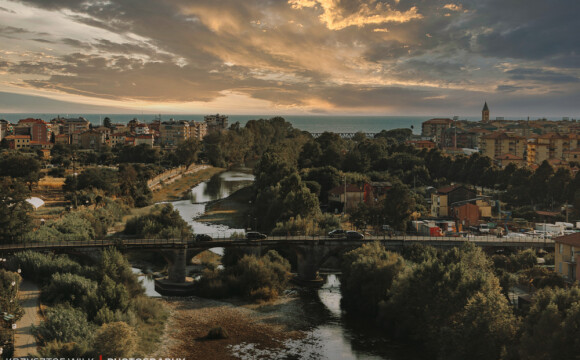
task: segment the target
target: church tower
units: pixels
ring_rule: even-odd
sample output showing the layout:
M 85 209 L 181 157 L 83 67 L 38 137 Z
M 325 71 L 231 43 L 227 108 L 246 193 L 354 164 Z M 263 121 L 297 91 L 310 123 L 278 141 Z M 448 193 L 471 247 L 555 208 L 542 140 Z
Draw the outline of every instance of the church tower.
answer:
M 482 112 L 482 122 L 487 123 L 488 123 L 490 119 L 489 114 L 489 109 L 486 101 L 485 103 Z

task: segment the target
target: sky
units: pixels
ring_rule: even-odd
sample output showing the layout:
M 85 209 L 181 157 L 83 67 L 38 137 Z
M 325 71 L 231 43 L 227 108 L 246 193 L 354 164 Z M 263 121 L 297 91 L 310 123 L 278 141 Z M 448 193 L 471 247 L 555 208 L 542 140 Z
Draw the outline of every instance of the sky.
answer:
M 486 100 L 492 117 L 562 117 L 580 118 L 580 41 L 577 36 L 580 1 L 572 0 L 262 0 L 38 0 L 21 1 L 0 0 L 0 113 L 148 113 L 316 115 L 364 115 L 479 116 Z

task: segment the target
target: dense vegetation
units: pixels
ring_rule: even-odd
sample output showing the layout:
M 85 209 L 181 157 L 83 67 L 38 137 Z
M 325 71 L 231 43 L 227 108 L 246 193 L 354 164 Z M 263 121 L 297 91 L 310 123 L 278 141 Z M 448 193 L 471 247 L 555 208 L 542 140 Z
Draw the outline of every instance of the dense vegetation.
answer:
M 394 336 L 425 347 L 425 351 L 444 359 L 555 359 L 570 356 L 578 351 L 578 310 L 580 306 L 580 290 L 576 287 L 559 287 L 545 279 L 541 273 L 536 273 L 534 280 L 543 279 L 544 283 L 536 282 L 539 286 L 545 286 L 538 291 L 532 306 L 528 312 L 515 312 L 508 301 L 507 292 L 496 275 L 498 269 L 508 270 L 515 275 L 522 274 L 530 275 L 530 269 L 537 268 L 535 252 L 528 250 L 508 256 L 501 255 L 490 258 L 483 253 L 481 249 L 470 244 L 444 252 L 429 248 L 413 247 L 401 255 L 389 252 L 377 244 L 368 244 L 346 254 L 343 262 L 341 282 L 342 305 L 348 314 L 376 319 L 378 325 Z
M 155 342 L 159 340 L 167 314 L 154 300 L 145 296 L 142 286 L 133 273 L 129 264 L 122 254 L 113 248 L 103 251 L 99 261 L 91 265 L 82 265 L 64 255 L 48 255 L 32 252 L 25 252 L 17 254 L 9 260 L 8 266 L 12 269 L 21 268 L 23 276 L 42 285 L 42 302 L 49 306 L 46 312 L 44 321 L 34 332 L 42 348 L 39 353 L 43 356 L 73 357 L 102 355 L 113 356 L 133 356 L 139 351 L 145 353 L 154 349 Z
M 204 139 L 202 157 L 218 167 L 258 160 L 254 172 L 256 176 L 251 217 L 260 218 L 261 231 L 285 227 L 285 223 L 299 217 L 319 220 L 321 205 L 332 211 L 339 206 L 328 201 L 328 191 L 346 182 L 361 187 L 365 181 L 384 181 L 393 184 L 384 201 L 363 204 L 350 212 L 351 222 L 359 227 L 389 224 L 395 229 L 405 230 L 411 217 L 426 213 L 425 190 L 427 186 L 439 187 L 452 182 L 486 189 L 487 193 L 504 202 L 502 210 L 511 211 L 513 216 L 533 221 L 541 218 L 534 211 L 540 209 L 558 209 L 567 202 L 580 210 L 580 175 L 573 176 L 568 169 L 553 169 L 547 161 L 534 170 L 509 165 L 502 169 L 495 165 L 492 160 L 477 153 L 470 156 L 462 155 L 454 157 L 446 156 L 439 150 L 419 150 L 404 143 L 411 137 L 411 129 L 399 129 L 383 131 L 370 139 L 360 132 L 351 139 L 343 139 L 338 134 L 327 132 L 316 138 L 292 128 L 291 124 L 280 118 L 250 121 L 243 127 L 236 123 L 226 132 L 212 134 Z
M 0 269 L 0 294 L 3 294 L 0 298 L 0 327 L 0 344 L 3 348 L 3 354 L 4 358 L 11 358 L 14 350 L 12 340 L 12 324 L 16 323 L 23 315 L 23 310 L 17 296 L 21 282 L 21 278 L 19 274 L 15 272 L 7 271 L 4 269 Z
M 211 267 L 207 268 L 203 271 L 201 280 L 196 283 L 196 293 L 204 297 L 221 298 L 236 296 L 241 296 L 253 300 L 268 300 L 276 298 L 285 289 L 290 278 L 290 263 L 275 251 L 271 250 L 263 256 L 250 255 L 239 253 L 233 256 L 233 261 L 225 260 L 226 264 L 225 269 L 220 269 L 216 267 Z
M 186 238 L 191 235 L 192 231 L 191 227 L 180 215 L 178 211 L 174 210 L 172 204 L 166 204 L 162 205 L 156 205 L 149 214 L 129 219 L 125 225 L 124 234 L 134 236 L 141 238 Z

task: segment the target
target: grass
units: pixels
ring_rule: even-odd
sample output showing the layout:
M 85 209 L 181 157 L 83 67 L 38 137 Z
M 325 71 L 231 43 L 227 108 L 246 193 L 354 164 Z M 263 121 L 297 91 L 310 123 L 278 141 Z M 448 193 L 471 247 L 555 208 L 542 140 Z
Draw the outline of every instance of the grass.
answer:
M 64 184 L 66 179 L 64 178 L 57 178 L 49 176 L 44 176 L 46 177 L 41 178 L 38 183 L 38 187 L 59 188 L 61 188 Z
M 158 300 L 143 297 L 139 297 L 134 300 L 132 305 L 138 316 L 138 325 L 135 327 L 138 329 L 139 343 L 139 349 L 144 353 L 153 353 L 158 347 L 165 330 L 165 324 L 169 316 L 169 311 L 163 306 L 159 304 Z

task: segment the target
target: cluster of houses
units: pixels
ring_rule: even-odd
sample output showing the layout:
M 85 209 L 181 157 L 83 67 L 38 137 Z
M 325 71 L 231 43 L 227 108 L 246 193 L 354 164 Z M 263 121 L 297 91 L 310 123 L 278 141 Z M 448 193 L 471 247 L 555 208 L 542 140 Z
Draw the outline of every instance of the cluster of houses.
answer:
M 580 163 L 580 122 L 566 118 L 559 121 L 550 121 L 545 119 L 533 120 L 505 120 L 501 117 L 490 121 L 488 106 L 486 102 L 482 111 L 482 120 L 478 122 L 446 118 L 436 118 L 423 122 L 421 139 L 408 142 L 419 148 L 438 148 L 451 155 L 475 152 L 477 151 L 493 160 L 497 165 L 504 167 L 512 163 L 518 166 L 527 166 L 533 169 L 546 160 L 554 167 L 569 167 L 571 162 Z
M 488 196 L 483 196 L 462 185 L 455 184 L 437 189 L 430 187 L 427 191 L 429 198 L 427 202 L 431 204 L 430 213 L 426 214 L 416 214 L 431 219 L 445 219 L 443 220 L 426 220 L 414 223 L 417 232 L 427 235 L 435 235 L 434 231 L 437 231 L 437 235 L 442 235 L 446 232 L 459 232 L 478 225 L 484 221 L 492 218 L 492 208 L 496 202 Z M 353 184 L 344 184 L 329 190 L 329 203 L 338 206 L 347 211 L 355 209 L 360 203 L 371 204 L 383 200 L 387 191 L 393 186 L 388 182 L 370 182 L 361 186 Z
M 162 121 L 158 118 L 149 123 L 143 123 L 135 118 L 126 124 L 111 123 L 106 126 L 93 126 L 86 118 L 64 118 L 58 117 L 47 122 L 41 119 L 30 118 L 19 120 L 17 124 L 12 124 L 5 120 L 0 120 L 0 141 L 5 140 L 11 149 L 31 148 L 36 149 L 49 149 L 56 144 L 74 145 L 82 149 L 98 150 L 105 146 L 113 147 L 119 145 L 137 146 L 141 144 L 173 147 L 191 138 L 200 140 L 209 132 L 227 129 L 228 125 L 228 116 L 216 114 L 205 116 L 203 122 L 176 120 Z

